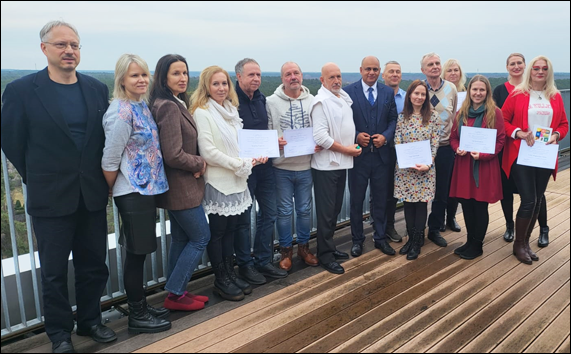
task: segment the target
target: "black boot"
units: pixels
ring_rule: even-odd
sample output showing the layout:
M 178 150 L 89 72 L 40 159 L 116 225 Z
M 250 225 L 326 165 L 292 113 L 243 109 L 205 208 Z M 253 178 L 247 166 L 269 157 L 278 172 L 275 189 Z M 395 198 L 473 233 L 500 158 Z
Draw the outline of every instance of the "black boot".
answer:
M 454 250 L 454 253 L 462 257 L 461 255 L 464 251 L 470 247 L 473 240 L 471 235 L 470 232 L 467 236 L 467 240 L 466 243 L 459 247 Z
M 143 298 L 141 301 L 135 302 L 128 302 L 129 313 L 128 324 L 128 330 L 136 334 L 141 333 L 155 333 L 165 331 L 171 329 L 171 322 L 167 320 L 158 318 L 154 316 L 148 311 L 147 306 L 146 299 Z
M 171 311 L 163 307 L 156 308 L 150 305 L 146 302 L 146 298 L 143 298 L 146 304 L 147 310 L 150 314 L 157 318 L 164 319 L 168 318 L 169 315 Z
M 467 247 L 463 251 L 458 254 L 462 259 L 471 260 L 477 258 L 483 254 L 483 241 L 486 235 L 470 235 L 467 243 Z
M 403 247 L 399 250 L 399 254 L 403 255 L 408 254 L 409 251 L 413 243 L 413 239 L 415 231 L 415 228 L 413 227 L 411 228 L 407 227 L 408 240 L 407 241 Z
M 504 240 L 507 242 L 513 242 L 515 234 L 515 226 L 513 221 L 506 223 L 506 230 L 503 236 Z
M 215 279 L 213 292 L 225 299 L 233 301 L 239 301 L 244 299 L 244 294 L 242 290 L 236 285 L 232 281 L 227 273 L 225 263 L 223 262 L 215 266 L 213 265 L 215 275 Z
M 413 238 L 413 243 L 408 253 L 407 254 L 407 260 L 412 260 L 417 259 L 421 252 L 421 241 L 424 237 L 424 229 L 422 230 L 415 230 Z
M 546 227 L 540 227 L 540 233 L 538 241 L 538 246 L 543 248 L 548 246 L 549 242 L 549 230 L 550 230 L 548 226 L 544 226 Z
M 226 269 L 228 275 L 231 281 L 239 288 L 240 288 L 245 295 L 248 295 L 252 293 L 252 289 L 251 285 L 247 282 L 237 277 L 234 270 L 234 264 L 233 257 L 231 256 L 229 257 L 225 257 L 224 262 Z

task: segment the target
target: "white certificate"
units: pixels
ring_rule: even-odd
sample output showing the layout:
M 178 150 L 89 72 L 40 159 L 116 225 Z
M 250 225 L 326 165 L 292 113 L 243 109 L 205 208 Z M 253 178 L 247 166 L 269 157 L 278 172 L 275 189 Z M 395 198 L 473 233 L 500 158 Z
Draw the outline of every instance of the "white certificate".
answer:
M 497 131 L 496 129 L 479 128 L 464 126 L 461 129 L 459 149 L 469 152 L 476 152 L 490 154 L 495 154 Z
M 398 144 L 395 145 L 397 156 L 398 164 L 400 169 L 415 167 L 416 164 L 427 165 L 432 165 L 432 156 L 430 143 L 429 139 L 424 141 L 416 142 L 412 143 Z
M 309 155 L 314 153 L 316 144 L 313 137 L 313 128 L 309 127 L 310 128 L 294 129 L 288 129 L 283 132 L 283 138 L 287 143 L 284 147 L 284 157 L 292 157 L 305 155 Z
M 534 143 L 533 147 L 529 147 L 523 139 L 522 139 L 518 156 L 517 164 L 534 167 L 548 169 L 555 169 L 556 163 L 558 157 L 559 145 L 555 144 L 547 145 L 538 141 Z
M 280 157 L 277 130 L 252 130 L 240 129 L 238 133 L 239 146 L 240 150 L 239 156 L 242 158 L 250 158 L 267 157 L 271 158 Z
M 460 110 L 462 105 L 465 100 L 467 93 L 468 92 L 458 92 L 457 95 L 457 107 L 456 112 L 458 112 Z

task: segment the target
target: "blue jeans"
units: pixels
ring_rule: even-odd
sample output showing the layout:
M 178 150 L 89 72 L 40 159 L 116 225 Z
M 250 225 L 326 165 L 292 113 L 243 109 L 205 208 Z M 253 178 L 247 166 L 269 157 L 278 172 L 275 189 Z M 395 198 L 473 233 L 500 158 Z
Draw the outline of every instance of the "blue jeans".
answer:
M 310 236 L 310 220 L 312 197 L 312 175 L 311 170 L 299 171 L 290 171 L 277 168 L 274 168 L 276 181 L 277 201 L 277 228 L 279 235 L 280 247 L 291 247 L 293 242 L 292 229 L 292 217 L 295 200 L 296 220 L 296 226 L 297 240 L 299 244 L 308 244 Z
M 174 294 L 181 295 L 185 292 L 186 287 L 195 269 L 200 262 L 205 249 L 210 239 L 210 230 L 203 207 L 200 204 L 198 207 L 184 210 L 168 211 L 171 225 L 171 243 L 169 253 L 169 261 L 168 278 L 165 289 Z
M 260 266 L 264 266 L 272 261 L 273 249 L 273 238 L 274 224 L 277 218 L 276 201 L 276 187 L 274 171 L 273 167 L 262 166 L 258 166 L 253 169 L 248 181 L 249 191 L 256 200 L 260 207 L 257 217 L 256 234 L 254 240 L 254 257 L 251 256 L 250 225 L 251 225 L 250 218 L 251 208 L 239 216 L 234 243 L 237 264 L 241 267 L 253 265 Z

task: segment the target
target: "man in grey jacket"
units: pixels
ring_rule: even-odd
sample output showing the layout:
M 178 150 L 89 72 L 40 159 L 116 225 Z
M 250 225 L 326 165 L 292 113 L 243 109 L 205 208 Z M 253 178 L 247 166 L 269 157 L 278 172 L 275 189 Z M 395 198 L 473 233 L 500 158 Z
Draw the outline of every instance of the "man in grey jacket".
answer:
M 285 158 L 283 149 L 287 142 L 283 136 L 285 130 L 304 129 L 313 129 L 309 114 L 309 108 L 314 97 L 303 84 L 303 74 L 297 63 L 291 62 L 286 62 L 281 69 L 282 84 L 275 90 L 274 94 L 267 98 L 266 105 L 268 116 L 268 129 L 278 131 L 280 150 L 280 157 L 273 160 L 273 165 L 276 181 L 277 203 L 277 225 L 280 241 L 281 260 L 279 265 L 281 269 L 288 271 L 292 268 L 293 243 L 292 226 L 292 217 L 295 199 L 296 221 L 296 230 L 298 246 L 298 257 L 310 266 L 318 266 L 318 259 L 309 251 L 310 225 L 310 217 L 312 201 L 312 190 L 311 155 L 305 155 Z M 320 151 L 322 147 L 316 146 L 316 151 Z

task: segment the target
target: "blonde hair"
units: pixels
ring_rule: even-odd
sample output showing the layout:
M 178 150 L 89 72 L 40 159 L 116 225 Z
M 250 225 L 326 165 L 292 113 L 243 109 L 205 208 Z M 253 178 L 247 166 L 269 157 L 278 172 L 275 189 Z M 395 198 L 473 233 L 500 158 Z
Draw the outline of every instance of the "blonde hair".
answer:
M 554 96 L 559 93 L 559 91 L 555 84 L 553 66 L 550 60 L 546 56 L 540 55 L 531 60 L 529 65 L 526 68 L 524 73 L 523 80 L 519 85 L 515 87 L 513 95 L 522 94 L 529 94 L 532 89 L 531 74 L 534 65 L 537 61 L 542 60 L 546 61 L 548 68 L 545 86 L 543 89 L 545 90 L 545 97 L 550 100 Z
M 239 102 L 234 86 L 227 71 L 218 66 L 211 66 L 206 68 L 201 72 L 197 89 L 194 92 L 191 97 L 191 106 L 189 110 L 193 115 L 197 108 L 207 109 L 208 101 L 210 97 L 210 83 L 213 76 L 218 73 L 224 73 L 228 83 L 228 96 L 226 99 L 231 102 L 232 105 L 238 108 Z
M 453 65 L 457 65 L 459 69 L 460 73 L 460 80 L 456 86 L 458 92 L 462 92 L 466 91 L 465 82 L 466 84 L 467 79 L 458 60 L 454 59 L 449 59 L 442 65 L 441 79 L 445 80 L 445 76 L 449 68 L 453 66 Z
M 126 100 L 130 99 L 127 94 L 123 82 L 129 70 L 130 64 L 135 63 L 146 73 L 149 78 L 149 87 L 150 89 L 150 85 L 151 75 L 146 62 L 142 58 L 137 55 L 133 54 L 123 54 L 118 60 L 116 64 L 115 71 L 113 98 L 117 99 Z M 148 102 L 149 93 L 149 88 L 147 91 L 144 95 L 140 99 Z
M 467 121 L 470 107 L 472 106 L 472 101 L 470 93 L 471 88 L 474 82 L 483 82 L 486 87 L 486 97 L 484 103 L 485 107 L 486 127 L 494 129 L 496 126 L 496 116 L 495 111 L 497 107 L 493 99 L 491 85 L 488 79 L 485 76 L 477 74 L 470 81 L 468 86 L 467 93 L 466 97 L 456 117 L 457 124 L 459 125 L 461 117 L 463 120 L 463 124 L 467 126 Z

